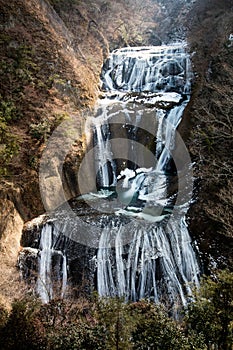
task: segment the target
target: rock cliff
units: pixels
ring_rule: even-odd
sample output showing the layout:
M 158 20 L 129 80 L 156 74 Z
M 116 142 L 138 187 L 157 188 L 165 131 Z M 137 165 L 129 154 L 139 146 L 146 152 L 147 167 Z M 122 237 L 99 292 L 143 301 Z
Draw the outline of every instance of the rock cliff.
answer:
M 195 167 L 196 187 L 196 200 L 190 211 L 190 227 L 193 235 L 199 243 L 203 259 L 208 267 L 212 262 L 219 267 L 232 265 L 231 256 L 233 230 L 232 215 L 232 182 L 233 166 L 231 158 L 232 140 L 232 89 L 233 73 L 232 52 L 233 46 L 229 38 L 233 31 L 232 1 L 202 0 L 192 1 L 178 0 L 174 2 L 163 0 L 158 1 L 146 0 L 142 2 L 133 0 L 115 2 L 99 0 L 92 1 L 68 0 L 13 0 L 8 2 L 0 0 L 0 75 L 0 183 L 1 197 L 0 256 L 3 262 L 1 273 L 6 276 L 3 293 L 10 297 L 9 284 L 11 278 L 18 278 L 14 270 L 23 223 L 44 212 L 40 196 L 38 174 L 41 156 L 49 137 L 61 122 L 71 117 L 76 119 L 80 125 L 93 106 L 99 93 L 99 76 L 102 64 L 109 51 L 119 47 L 130 45 L 157 45 L 175 38 L 182 39 L 187 36 L 193 56 L 193 67 L 195 74 L 195 79 L 192 98 L 180 131 L 185 138 L 193 160 L 197 163 Z M 85 149 L 86 140 L 82 135 L 72 146 L 63 168 L 64 183 L 67 199 L 79 193 L 76 184 L 76 174 Z

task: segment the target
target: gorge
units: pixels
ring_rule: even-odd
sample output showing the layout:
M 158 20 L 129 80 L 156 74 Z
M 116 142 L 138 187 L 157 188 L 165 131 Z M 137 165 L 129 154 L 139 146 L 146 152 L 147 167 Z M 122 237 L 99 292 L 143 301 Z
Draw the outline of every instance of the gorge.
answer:
M 233 63 L 233 0 L 118 0 L 4 0 L 0 0 L 0 273 L 0 350 L 72 349 L 125 350 L 153 349 L 162 350 L 232 350 L 233 322 L 232 294 L 233 282 L 232 264 L 233 232 L 233 156 L 232 99 Z

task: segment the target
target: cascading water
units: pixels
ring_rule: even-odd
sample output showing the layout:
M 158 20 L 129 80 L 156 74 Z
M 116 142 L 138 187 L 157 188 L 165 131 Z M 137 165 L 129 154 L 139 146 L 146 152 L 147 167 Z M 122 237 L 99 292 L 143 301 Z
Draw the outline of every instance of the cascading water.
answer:
M 54 230 L 52 225 L 46 224 L 41 230 L 40 245 L 38 254 L 39 264 L 39 270 L 38 272 L 39 276 L 37 282 L 37 291 L 41 298 L 45 302 L 49 302 L 54 296 L 54 292 L 56 289 L 56 294 L 60 294 L 61 297 L 63 297 L 66 289 L 67 279 L 67 259 L 65 253 L 55 247 L 57 244 L 60 245 L 59 238 L 56 231 Z
M 112 174 L 114 167 L 107 171 L 105 181 L 99 183 L 99 189 L 117 185 L 117 179 L 124 179 L 120 189 L 117 193 L 122 203 L 127 203 L 123 209 L 116 210 L 116 214 L 144 218 L 145 222 L 136 221 L 132 241 L 124 245 L 125 237 L 130 228 L 123 225 L 115 227 L 111 224 L 104 229 L 100 238 L 97 256 L 97 282 L 99 294 L 103 296 L 122 296 L 134 300 L 147 297 L 153 299 L 157 302 L 166 299 L 173 304 L 178 300 L 185 304 L 187 295 L 191 294 L 190 283 L 198 284 L 199 269 L 185 222 L 184 208 L 180 208 L 174 217 L 171 213 L 167 223 L 168 210 L 174 201 L 174 193 L 169 197 L 170 176 L 177 175 L 177 169 L 168 168 L 171 161 L 171 152 L 175 147 L 176 138 L 175 133 L 189 99 L 191 84 L 191 74 L 189 57 L 183 44 L 175 44 L 170 46 L 133 48 L 126 48 L 114 51 L 105 65 L 102 73 L 103 87 L 106 91 L 104 100 L 99 104 L 104 106 L 102 115 L 93 120 L 93 129 L 98 130 L 96 125 L 103 124 L 108 133 L 108 141 L 112 124 L 116 123 L 119 118 L 123 126 L 133 125 L 126 134 L 129 139 L 137 140 L 139 128 L 144 129 L 142 119 L 147 118 L 151 121 L 150 129 L 152 134 L 156 135 L 155 157 L 158 161 L 150 167 L 138 168 L 139 159 L 137 150 L 129 143 L 125 158 L 130 159 L 131 168 L 115 167 L 117 174 Z M 111 143 L 102 143 L 102 152 L 106 157 L 103 163 L 97 163 L 97 168 L 102 169 L 106 163 L 113 164 L 116 152 L 111 147 Z M 111 185 L 110 177 L 116 179 Z M 117 133 L 112 126 L 113 132 Z
M 171 305 L 178 304 L 186 304 L 187 297 L 191 294 L 191 284 L 198 285 L 199 267 L 185 220 L 191 194 L 188 184 L 191 180 L 183 167 L 190 168 L 191 164 L 182 164 L 184 156 L 179 148 L 179 140 L 176 129 L 180 122 L 185 108 L 189 100 L 192 73 L 190 67 L 190 60 L 183 43 L 168 46 L 125 48 L 114 51 L 104 65 L 101 78 L 104 92 L 97 106 L 96 117 L 88 123 L 93 135 L 93 143 L 96 184 L 96 191 L 82 196 L 86 203 L 92 205 L 93 201 L 97 202 L 95 215 L 90 207 L 83 217 L 87 224 L 94 223 L 90 229 L 73 223 L 73 219 L 58 213 L 41 230 L 39 252 L 39 277 L 37 283 L 38 293 L 46 303 L 53 294 L 54 273 L 57 269 L 61 283 L 60 294 L 64 293 L 68 275 L 77 271 L 73 264 L 82 265 L 83 274 L 97 289 L 100 296 L 120 296 L 130 300 L 148 298 L 158 302 L 167 302 Z M 96 248 L 88 249 L 70 243 L 74 237 L 85 232 L 88 245 Z M 52 264 L 52 258 L 55 253 L 63 258 L 56 264 Z M 105 204 L 98 207 L 98 200 Z M 77 200 L 75 212 L 79 212 Z M 82 258 L 86 264 L 79 264 Z

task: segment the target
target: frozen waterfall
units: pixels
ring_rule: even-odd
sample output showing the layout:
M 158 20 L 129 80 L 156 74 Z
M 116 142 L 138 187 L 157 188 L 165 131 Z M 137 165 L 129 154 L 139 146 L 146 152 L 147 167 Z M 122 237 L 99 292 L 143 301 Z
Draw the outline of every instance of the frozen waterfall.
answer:
M 131 47 L 115 50 L 104 64 L 101 76 L 103 94 L 97 104 L 95 114 L 88 122 L 88 131 L 92 136 L 92 144 L 87 145 L 92 151 L 92 168 L 96 172 L 92 175 L 96 186 L 70 202 L 77 219 L 70 215 L 67 210 L 60 207 L 42 227 L 32 247 L 38 249 L 37 261 L 38 269 L 37 290 L 43 301 L 48 302 L 57 293 L 62 297 L 65 292 L 68 280 L 75 285 L 88 284 L 88 291 L 97 289 L 100 296 L 119 296 L 129 300 L 138 300 L 144 298 L 172 305 L 185 305 L 192 292 L 192 286 L 197 286 L 200 272 L 195 249 L 189 234 L 186 222 L 186 215 L 192 195 L 192 177 L 190 159 L 184 144 L 177 130 L 190 97 L 192 74 L 190 61 L 185 42 L 155 47 Z M 81 178 L 87 183 L 91 173 L 86 171 Z

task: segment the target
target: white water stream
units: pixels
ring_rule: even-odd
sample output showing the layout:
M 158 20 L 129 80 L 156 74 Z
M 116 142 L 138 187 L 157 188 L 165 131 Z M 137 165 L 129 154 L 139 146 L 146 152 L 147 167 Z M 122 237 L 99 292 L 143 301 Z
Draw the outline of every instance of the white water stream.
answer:
M 111 214 L 118 218 L 118 224 L 114 221 L 103 222 L 103 228 L 99 239 L 96 256 L 91 259 L 96 259 L 96 276 L 98 293 L 102 296 L 120 296 L 132 300 L 148 298 L 158 302 L 167 302 L 172 305 L 181 304 L 185 305 L 190 294 L 192 285 L 198 285 L 199 267 L 185 220 L 185 215 L 189 205 L 190 193 L 186 202 L 176 203 L 180 189 L 176 182 L 174 189 L 171 184 L 180 177 L 184 188 L 191 179 L 172 163 L 172 155 L 177 144 L 176 130 L 189 100 L 192 74 L 189 56 L 184 42 L 167 46 L 126 48 L 114 51 L 104 65 L 102 75 L 103 88 L 105 92 L 97 107 L 97 116 L 93 118 L 91 125 L 95 150 L 95 163 L 98 192 L 92 195 L 96 198 L 108 197 L 108 193 L 114 193 L 121 205 L 115 207 Z M 58 232 L 47 223 L 42 230 L 40 239 L 39 274 L 37 290 L 43 301 L 48 302 L 53 296 L 55 284 L 60 283 L 59 292 L 62 297 L 65 292 L 68 276 L 67 271 L 70 258 L 64 247 L 60 249 L 56 239 L 62 231 Z M 130 225 L 125 223 L 125 217 L 130 218 Z M 184 156 L 179 153 L 179 159 Z M 63 230 L 69 229 L 64 225 Z
M 104 228 L 100 239 L 97 257 L 97 273 L 98 293 L 103 296 L 123 296 L 127 299 L 136 300 L 143 298 L 149 298 L 157 302 L 166 300 L 171 304 L 181 303 L 185 306 L 187 297 L 191 295 L 191 286 L 198 285 L 199 268 L 185 221 L 185 210 L 181 208 L 175 216 L 171 214 L 167 223 L 165 219 L 169 216 L 163 210 L 172 200 L 169 196 L 169 177 L 172 173 L 168 166 L 176 141 L 176 130 L 181 120 L 185 108 L 189 100 L 192 73 L 190 67 L 190 60 L 184 44 L 176 44 L 168 46 L 133 48 L 126 48 L 114 51 L 106 64 L 102 75 L 103 86 L 106 91 L 105 97 L 99 104 L 104 112 L 93 120 L 93 127 L 95 131 L 100 124 L 109 133 L 100 140 L 96 131 L 97 143 L 101 143 L 101 152 L 104 157 L 104 163 L 96 163 L 96 168 L 105 168 L 105 180 L 99 183 L 99 187 L 109 188 L 117 184 L 117 180 L 123 179 L 122 187 L 124 191 L 117 193 L 122 203 L 129 203 L 124 208 L 116 209 L 116 214 L 134 217 L 138 224 L 131 228 L 123 224 L 117 228 L 110 224 Z M 134 125 L 135 140 L 141 142 L 137 137 L 137 128 L 144 128 L 143 119 L 149 119 L 149 130 L 155 137 L 156 144 L 154 157 L 158 159 L 151 167 L 139 168 L 137 162 L 138 158 L 137 147 L 131 153 L 130 160 L 135 162 L 135 168 L 118 170 L 117 176 L 110 173 L 115 166 L 106 167 L 106 162 L 113 164 L 115 155 L 110 142 L 101 141 L 110 137 L 111 124 L 121 122 L 118 126 Z M 125 245 L 128 230 L 133 230 L 133 239 Z M 131 157 L 135 150 L 134 158 Z M 136 202 L 141 200 L 141 205 Z M 114 179 L 113 183 L 109 179 Z

